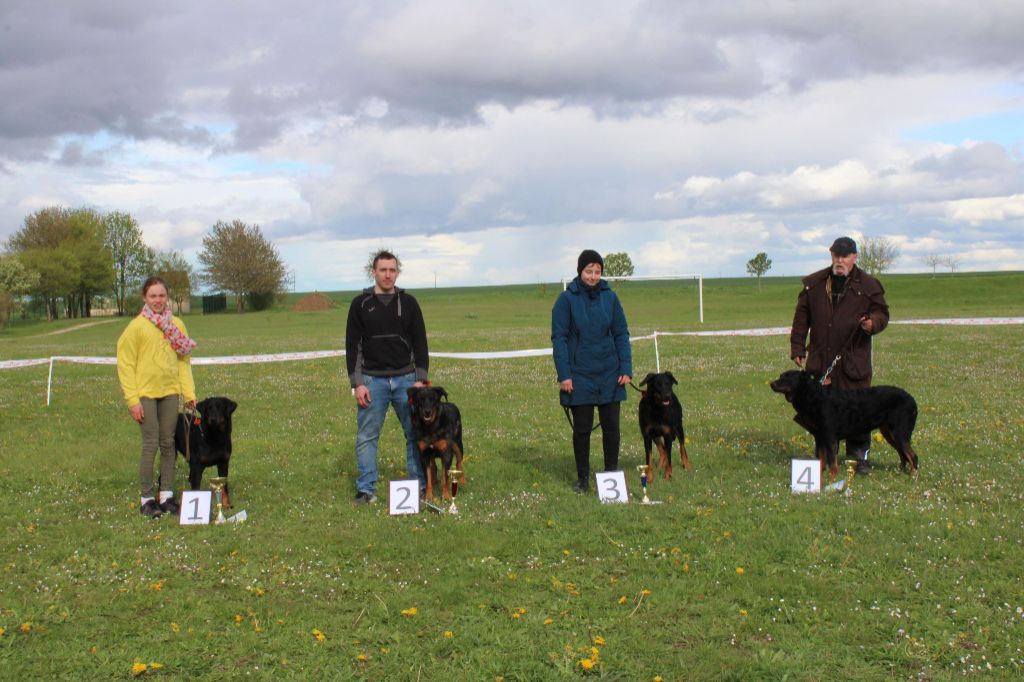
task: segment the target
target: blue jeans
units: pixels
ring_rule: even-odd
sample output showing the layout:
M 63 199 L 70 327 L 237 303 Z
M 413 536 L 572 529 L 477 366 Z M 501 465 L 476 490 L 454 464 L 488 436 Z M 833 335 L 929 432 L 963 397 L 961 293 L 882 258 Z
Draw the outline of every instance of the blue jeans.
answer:
M 389 405 L 393 405 L 404 432 L 406 441 L 406 455 L 408 476 L 419 478 L 421 488 L 425 487 L 425 478 L 421 469 L 419 451 L 413 438 L 410 409 L 407 390 L 415 384 L 415 373 L 390 377 L 379 377 L 364 375 L 364 384 L 370 392 L 370 405 L 366 408 L 359 407 L 357 413 L 356 455 L 358 471 L 357 492 L 374 493 L 378 476 L 377 451 L 378 441 L 388 410 Z

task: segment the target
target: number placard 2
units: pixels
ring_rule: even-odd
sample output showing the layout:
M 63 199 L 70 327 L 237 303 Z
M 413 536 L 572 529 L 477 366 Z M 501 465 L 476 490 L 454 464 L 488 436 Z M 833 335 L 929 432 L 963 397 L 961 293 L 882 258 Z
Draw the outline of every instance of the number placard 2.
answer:
M 419 479 L 390 481 L 389 498 L 389 514 L 394 515 L 418 514 L 420 510 Z
M 794 493 L 821 493 L 821 465 L 818 459 L 810 460 L 801 460 L 795 459 L 791 461 L 791 491 Z
M 595 474 L 599 500 L 603 503 L 628 503 L 628 492 L 626 486 L 625 476 L 623 471 L 612 471 L 610 472 L 603 472 Z
M 179 525 L 206 525 L 210 523 L 212 500 L 212 491 L 183 491 L 179 521 Z

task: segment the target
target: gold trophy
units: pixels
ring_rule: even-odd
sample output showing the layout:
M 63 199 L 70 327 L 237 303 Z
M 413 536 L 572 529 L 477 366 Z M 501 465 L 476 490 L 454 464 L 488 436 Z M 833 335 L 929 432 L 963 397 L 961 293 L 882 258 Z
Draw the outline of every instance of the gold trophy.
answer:
M 227 477 L 215 477 L 210 479 L 209 483 L 214 493 L 217 504 L 217 515 L 214 524 L 225 524 L 225 518 L 223 514 L 223 491 L 227 481 Z
M 458 513 L 458 510 L 456 506 L 456 497 L 458 485 L 457 477 L 463 473 L 461 470 L 456 469 L 454 463 L 452 467 L 448 472 L 451 489 L 452 500 L 451 505 L 448 511 L 450 513 Z
M 642 504 L 651 504 L 651 501 L 648 496 L 647 491 L 648 476 L 650 467 L 646 464 L 641 464 L 636 467 L 640 475 L 640 477 L 643 493 Z
M 856 471 L 857 460 L 853 459 L 848 459 L 846 462 L 846 472 L 847 474 L 845 496 L 852 497 L 852 487 L 851 487 Z

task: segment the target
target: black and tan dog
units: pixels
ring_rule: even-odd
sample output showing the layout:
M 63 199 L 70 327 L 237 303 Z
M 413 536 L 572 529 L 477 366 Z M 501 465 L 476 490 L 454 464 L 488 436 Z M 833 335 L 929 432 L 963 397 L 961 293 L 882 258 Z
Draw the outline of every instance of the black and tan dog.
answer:
M 442 499 L 451 499 L 451 483 L 449 471 L 454 458 L 457 470 L 462 470 L 459 483 L 464 485 L 466 480 L 463 468 L 463 447 L 461 414 L 457 406 L 447 401 L 448 395 L 442 387 L 409 387 L 407 391 L 410 403 L 414 438 L 420 453 L 421 465 L 426 477 L 426 500 L 435 501 L 434 486 L 438 479 L 436 459 L 441 458 L 443 475 Z
M 678 439 L 680 456 L 684 469 L 692 469 L 685 445 L 685 434 L 683 426 L 683 408 L 671 386 L 679 384 L 671 372 L 650 373 L 640 382 L 640 386 L 647 386 L 647 390 L 643 391 L 638 410 L 640 428 L 643 438 L 647 465 L 651 466 L 652 443 L 658 447 L 659 459 L 657 465 L 663 467 L 665 480 L 672 478 L 671 450 L 673 441 Z
M 196 407 L 197 415 L 183 415 L 177 421 L 175 433 L 175 448 L 187 459 L 189 466 L 189 485 L 192 490 L 199 490 L 205 468 L 216 465 L 220 477 L 227 478 L 232 450 L 232 415 L 238 406 L 235 402 L 225 397 L 209 397 L 198 403 Z M 226 484 L 223 490 L 223 507 L 231 508 L 228 488 Z M 185 420 L 190 423 L 186 441 Z
M 918 413 L 916 401 L 908 392 L 898 387 L 886 386 L 847 390 L 822 387 L 816 377 L 802 370 L 788 370 L 771 383 L 772 390 L 785 396 L 798 414 L 793 419 L 814 436 L 816 453 L 823 473 L 827 464 L 832 480 L 838 473 L 837 453 L 839 440 L 869 432 L 877 428 L 887 442 L 899 453 L 902 468 L 909 466 L 911 475 L 917 472 L 918 457 L 912 447 L 911 440 Z

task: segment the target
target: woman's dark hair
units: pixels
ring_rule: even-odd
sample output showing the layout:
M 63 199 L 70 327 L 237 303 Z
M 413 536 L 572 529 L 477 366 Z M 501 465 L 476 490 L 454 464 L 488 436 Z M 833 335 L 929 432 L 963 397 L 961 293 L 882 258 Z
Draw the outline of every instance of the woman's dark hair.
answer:
M 165 292 L 169 290 L 166 282 L 163 278 L 156 276 L 152 276 L 145 280 L 142 286 L 142 292 L 143 298 L 147 293 L 149 288 L 157 284 L 161 285 L 165 288 Z

